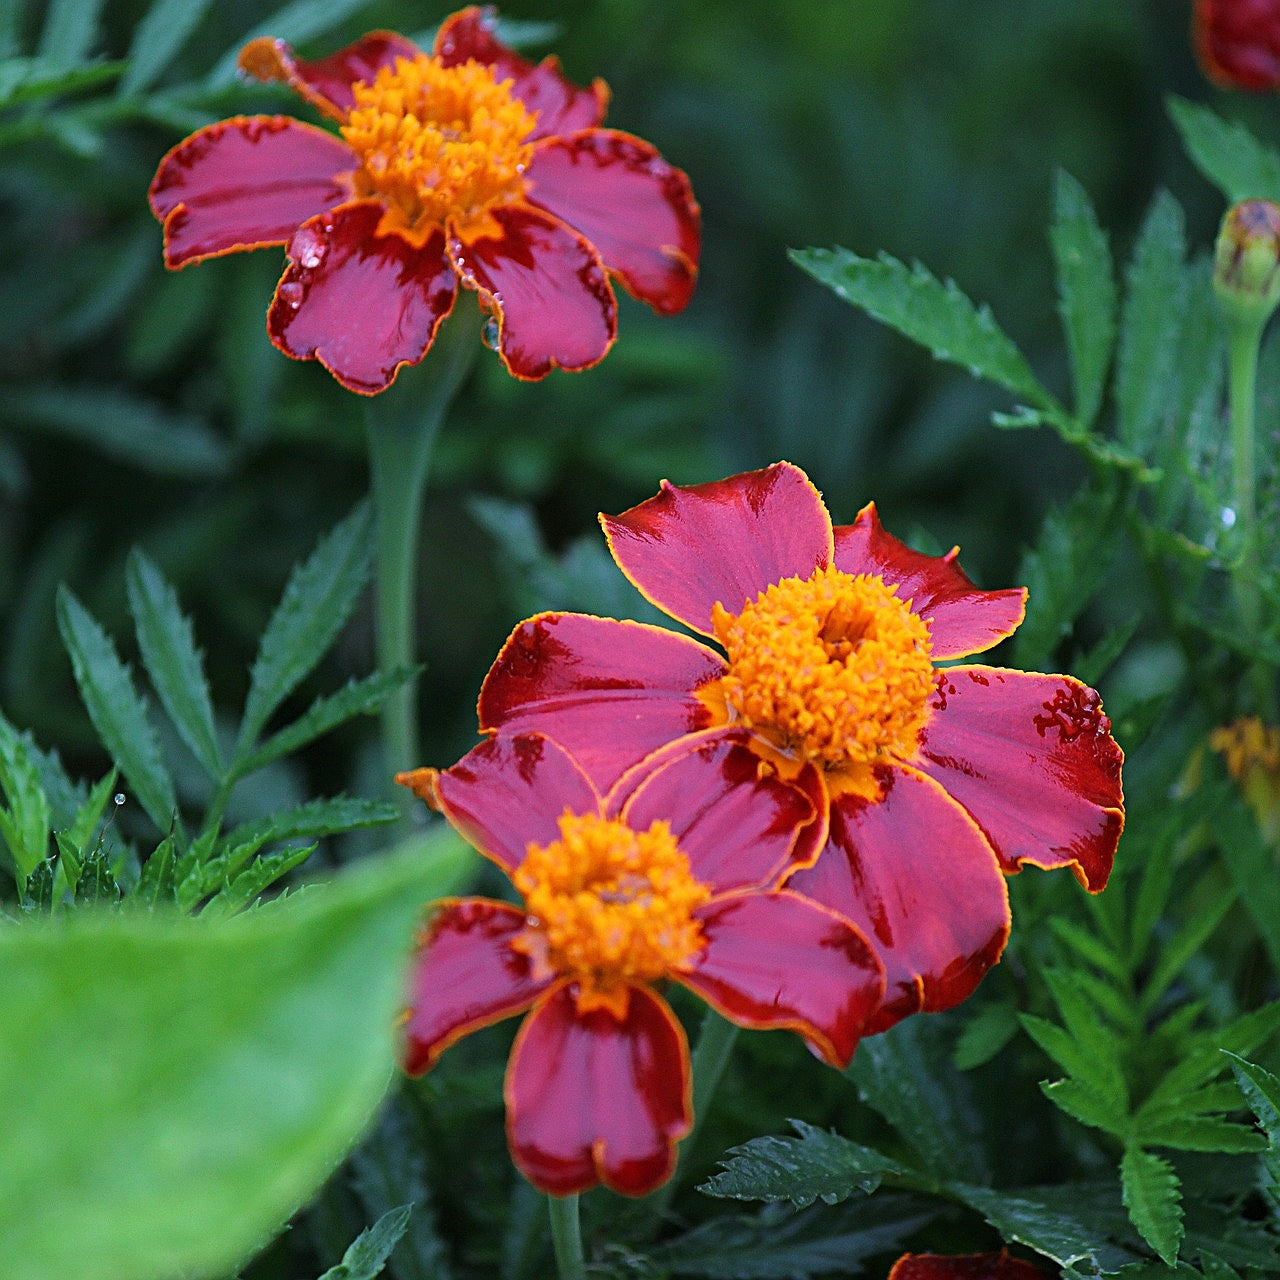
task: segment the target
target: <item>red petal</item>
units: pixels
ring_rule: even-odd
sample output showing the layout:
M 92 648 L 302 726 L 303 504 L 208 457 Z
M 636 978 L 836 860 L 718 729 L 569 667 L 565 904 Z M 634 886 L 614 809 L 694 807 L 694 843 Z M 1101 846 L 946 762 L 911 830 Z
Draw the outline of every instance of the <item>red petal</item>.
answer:
M 542 731 L 569 750 L 602 793 L 628 768 L 671 740 L 706 727 L 711 715 L 693 691 L 724 674 L 724 662 L 717 654 L 690 638 L 657 627 L 584 615 L 545 613 L 526 620 L 511 634 L 484 681 L 478 705 L 481 730 Z
M 317 61 L 304 61 L 296 57 L 291 46 L 283 40 L 262 37 L 249 42 L 239 54 L 239 65 L 243 71 L 263 81 L 283 81 L 324 114 L 342 120 L 353 104 L 352 84 L 359 81 L 371 83 L 380 67 L 394 65 L 396 57 L 413 60 L 422 52 L 413 42 L 394 32 L 375 31 L 335 53 Z
M 1097 692 L 1071 678 L 967 665 L 939 671 L 932 714 L 911 764 L 932 777 L 970 813 L 995 848 L 1004 872 L 1013 874 L 1025 862 L 1045 869 L 1070 866 L 1084 887 L 1096 892 L 1106 885 L 1124 820 L 1121 775 L 1123 754 L 1113 738 Z
M 274 343 L 287 354 L 298 359 L 318 359 L 347 389 L 366 394 L 382 391 L 393 381 L 400 366 L 421 361 L 456 297 L 456 280 L 444 253 L 444 233 L 438 230 L 419 248 L 397 235 L 378 235 L 383 208 L 376 200 L 349 203 L 302 224 L 288 246 L 289 261 L 268 314 L 268 330 Z
M 959 1255 L 905 1254 L 896 1261 L 889 1273 L 888 1280 L 1047 1280 L 1046 1274 L 1028 1262 L 1011 1257 L 1003 1250 L 997 1253 Z
M 207 126 L 178 144 L 163 158 L 148 193 L 152 211 L 165 225 L 165 258 L 171 269 L 212 256 L 286 242 L 303 221 L 351 197 L 339 176 L 355 167 L 355 157 L 343 141 L 320 129 L 287 117 L 238 117 Z
M 711 483 L 681 488 L 663 480 L 661 493 L 616 517 L 600 516 L 612 555 L 624 573 L 648 599 L 690 628 L 711 636 L 711 609 L 716 602 L 735 615 L 769 585 L 789 576 L 806 577 L 831 561 L 833 544 L 830 520 L 818 492 L 801 469 L 785 462 Z
M 1280 5 L 1274 0 L 1196 0 L 1194 12 L 1194 40 L 1196 52 L 1206 75 L 1224 87 L 1258 91 L 1280 88 Z
M 525 913 L 506 903 L 477 899 L 442 903 L 429 927 L 415 960 L 411 978 L 410 1006 L 406 1023 L 405 1070 L 414 1075 L 428 1071 L 447 1047 L 469 1032 L 525 1010 L 554 979 L 535 980 L 528 957 L 511 948 L 510 941 L 526 928 Z
M 848 921 L 797 894 L 783 891 L 767 893 L 740 893 L 716 899 L 696 914 L 703 924 L 707 943 L 692 974 L 675 976 L 732 1021 L 751 1028 L 788 1028 L 799 1031 L 830 1065 L 844 1068 L 851 1058 L 868 1019 L 877 1011 L 885 987 L 880 963 L 867 941 Z
M 612 130 L 590 129 L 566 138 L 550 139 L 536 149 L 526 175 L 530 200 L 573 227 L 595 246 L 608 270 L 618 276 L 631 294 L 667 315 L 686 307 L 695 284 L 700 245 L 700 212 L 686 174 L 666 162 L 648 142 Z
M 616 335 L 616 299 L 596 250 L 578 232 L 532 206 L 514 204 L 490 209 L 484 225 L 498 235 L 478 234 L 468 239 L 450 238 L 451 252 L 463 284 L 479 292 L 483 308 L 498 320 L 498 352 L 511 375 L 527 380 L 541 379 L 555 367 L 575 372 L 598 363 L 606 355 Z
M 493 34 L 496 24 L 495 9 L 487 6 L 467 8 L 451 16 L 441 26 L 435 40 L 434 51 L 446 67 L 472 60 L 492 66 L 497 80 L 512 79 L 512 94 L 538 116 L 531 140 L 596 126 L 603 120 L 609 97 L 607 86 L 599 78 L 587 89 L 576 87 L 561 74 L 558 60 L 551 56 L 535 66 L 500 43 Z
M 956 561 L 958 547 L 940 558 L 915 551 L 883 529 L 873 502 L 860 511 L 853 525 L 835 528 L 835 565 L 846 573 L 880 575 L 887 584 L 900 584 L 899 597 L 913 602 L 913 611 L 930 623 L 933 658 L 944 660 L 986 650 L 1011 634 L 1024 619 L 1026 592 L 1023 588 L 987 592 L 975 587 Z
M 832 804 L 830 841 L 813 867 L 794 874 L 787 886 L 849 918 L 866 935 L 886 969 L 885 1002 L 865 1033 L 882 1031 L 909 1013 L 948 1009 L 968 996 L 1002 952 L 1011 925 L 1006 885 L 990 846 L 970 817 L 931 780 L 910 770 L 895 768 L 883 773 L 881 799 L 871 802 L 849 795 Z
M 628 1196 L 649 1194 L 669 1178 L 675 1166 L 675 1144 L 690 1130 L 692 1119 L 688 1049 L 684 1033 L 666 1005 L 645 988 L 630 988 L 626 1017 L 620 1022 L 603 1009 L 579 1016 L 570 986 L 564 985 L 539 1004 L 520 1029 L 510 1059 L 506 1084 L 508 1142 L 515 1162 L 532 1184 L 548 1194 L 565 1195 L 583 1191 L 601 1182 Z
M 785 783 L 773 773 L 762 773 L 759 759 L 733 731 L 719 731 L 686 739 L 654 758 L 652 771 L 647 761 L 623 779 L 605 803 L 606 811 L 619 813 L 635 830 L 645 830 L 656 820 L 668 820 L 695 877 L 718 893 L 739 889 L 775 885 L 785 872 L 817 856 L 809 828 L 825 829 L 825 793 L 814 769 L 804 772 L 796 784 Z
M 567 809 L 577 814 L 600 813 L 600 798 L 585 774 L 558 744 L 536 734 L 503 734 L 480 743 L 451 768 L 441 771 L 436 780 L 436 794 L 441 811 L 460 834 L 484 854 L 510 871 L 522 863 L 529 843 L 545 845 L 560 837 L 558 819 Z

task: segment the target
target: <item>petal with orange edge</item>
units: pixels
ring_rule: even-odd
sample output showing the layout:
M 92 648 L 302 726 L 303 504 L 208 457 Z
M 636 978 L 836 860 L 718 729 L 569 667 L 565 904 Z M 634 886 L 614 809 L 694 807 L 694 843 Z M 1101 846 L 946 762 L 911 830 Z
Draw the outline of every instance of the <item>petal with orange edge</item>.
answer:
M 882 795 L 875 802 L 848 795 L 832 803 L 829 841 L 813 866 L 790 877 L 786 886 L 849 918 L 863 932 L 885 967 L 886 984 L 884 1002 L 865 1033 L 882 1031 L 910 1013 L 944 1011 L 967 997 L 1002 952 L 1011 923 L 1006 884 L 991 847 L 967 813 L 932 780 L 908 769 L 892 768 L 882 773 Z
M 595 246 L 608 270 L 618 276 L 629 292 L 661 313 L 672 314 L 687 306 L 696 280 L 700 243 L 700 212 L 686 174 L 664 160 L 654 147 L 638 138 L 613 130 L 591 129 L 566 138 L 551 138 L 536 148 L 527 171 L 528 199 L 578 230 Z
M 433 50 L 444 66 L 453 66 L 471 59 L 491 67 L 497 81 L 512 80 L 512 93 L 531 111 L 537 113 L 537 122 L 529 140 L 567 133 L 598 125 L 604 117 L 609 95 L 605 83 L 597 78 L 589 88 L 579 88 L 565 78 L 555 57 L 548 57 L 539 64 L 532 64 L 502 44 L 495 36 L 496 20 L 494 9 L 487 7 L 469 7 L 447 18 L 437 33 Z
M 205 127 L 173 148 L 161 161 L 149 192 L 151 210 L 165 225 L 165 259 L 173 269 L 212 256 L 286 242 L 304 221 L 350 198 L 350 190 L 337 176 L 356 167 L 355 157 L 343 141 L 318 128 L 284 116 L 237 117 Z
M 352 85 L 357 82 L 372 82 L 381 66 L 393 66 L 396 58 L 414 59 L 422 52 L 413 42 L 395 32 L 375 31 L 323 59 L 306 61 L 296 57 L 291 46 L 284 40 L 266 37 L 251 40 L 241 51 L 238 61 L 241 70 L 263 81 L 283 81 L 325 115 L 342 120 L 353 105 Z
M 430 923 L 413 962 L 410 984 L 410 1003 L 405 1024 L 404 1069 L 410 1074 L 421 1074 L 432 1067 L 442 1051 L 469 1032 L 525 1010 L 556 979 L 535 977 L 529 957 L 512 948 L 511 943 L 526 927 L 525 913 L 507 903 L 478 899 L 443 902 Z
M 1023 621 L 1027 591 L 1023 587 L 985 592 L 974 585 L 956 561 L 958 548 L 939 558 L 918 552 L 884 530 L 873 502 L 861 510 L 852 525 L 835 528 L 835 566 L 850 574 L 881 575 L 886 584 L 899 584 L 899 598 L 912 601 L 913 611 L 930 623 L 933 658 L 944 660 L 984 651 L 1010 635 Z
M 647 761 L 640 766 L 638 784 L 631 790 L 625 777 L 619 788 L 628 795 L 611 794 L 605 801 L 606 812 L 618 812 L 635 830 L 644 830 L 657 820 L 668 821 L 695 878 L 717 893 L 775 884 L 788 870 L 811 860 L 818 853 L 806 829 L 815 825 L 825 829 L 825 793 L 814 769 L 805 770 L 795 785 L 783 781 L 774 773 L 761 770 L 759 757 L 731 730 L 685 739 L 685 750 L 676 743 L 669 758 L 661 752 L 650 772 Z
M 624 1195 L 646 1195 L 668 1179 L 675 1167 L 675 1146 L 693 1123 L 688 1049 L 684 1033 L 666 1005 L 646 988 L 630 987 L 626 1016 L 620 1021 L 603 1009 L 579 1015 L 570 985 L 564 985 L 540 1002 L 522 1025 L 511 1054 L 505 1087 L 509 1146 L 516 1164 L 533 1185 L 552 1195 L 575 1194 L 601 1182 Z
M 577 814 L 600 813 L 600 799 L 591 782 L 570 756 L 556 743 L 536 734 L 500 734 L 476 746 L 456 764 L 436 775 L 435 792 L 441 811 L 460 834 L 482 852 L 510 872 L 520 865 L 530 843 L 547 845 L 560 837 L 558 818 L 567 810 Z
M 498 318 L 497 351 L 511 375 L 526 380 L 542 379 L 555 367 L 576 372 L 598 363 L 606 355 L 616 336 L 616 299 L 598 253 L 578 232 L 542 211 L 521 203 L 489 209 L 479 230 L 450 238 L 450 250 L 463 285 L 479 292 L 483 308 Z
M 392 382 L 400 366 L 419 362 L 429 347 L 442 320 L 451 311 L 456 295 L 456 279 L 444 254 L 444 232 L 436 230 L 422 246 L 414 246 L 399 236 L 377 234 L 383 210 L 377 201 L 357 201 L 320 215 L 299 226 L 288 247 L 290 262 L 279 283 L 268 314 L 268 331 L 275 345 L 295 359 L 317 359 L 346 388 L 366 395 L 382 391 Z
M 717 602 L 734 615 L 766 588 L 785 577 L 805 577 L 831 562 L 833 543 L 831 522 L 820 495 L 803 471 L 787 462 L 717 481 L 683 488 L 663 481 L 660 494 L 615 517 L 600 516 L 610 550 L 619 567 L 648 600 L 697 632 L 712 635 L 711 610 Z
M 711 713 L 693 691 L 723 675 L 726 664 L 717 654 L 690 638 L 655 626 L 577 614 L 543 613 L 527 620 L 513 630 L 482 685 L 478 707 L 481 729 L 545 733 L 569 750 L 603 793 L 625 770 L 674 738 L 708 727 Z
M 1046 869 L 1069 866 L 1089 891 L 1097 892 L 1106 885 L 1124 822 L 1121 772 L 1124 755 L 1112 736 L 1097 693 L 1073 678 L 977 666 L 940 670 L 931 715 L 911 764 L 933 778 L 968 811 L 992 843 L 1005 873 L 1015 873 L 1024 862 Z
M 713 900 L 696 913 L 703 926 L 706 944 L 691 973 L 673 975 L 732 1021 L 751 1028 L 788 1028 L 799 1031 L 830 1065 L 844 1068 L 852 1057 L 865 1026 L 881 1004 L 885 978 L 879 960 L 863 935 L 847 920 L 794 892 L 730 894 Z

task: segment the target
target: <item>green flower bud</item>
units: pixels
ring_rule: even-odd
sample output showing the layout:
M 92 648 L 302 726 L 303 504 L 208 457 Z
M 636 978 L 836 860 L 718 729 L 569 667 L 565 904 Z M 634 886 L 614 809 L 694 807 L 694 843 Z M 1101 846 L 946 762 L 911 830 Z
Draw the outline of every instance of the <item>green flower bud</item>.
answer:
M 1259 325 L 1265 322 L 1280 302 L 1280 205 L 1264 199 L 1249 199 L 1236 203 L 1226 213 L 1215 245 L 1214 288 L 1229 317 Z

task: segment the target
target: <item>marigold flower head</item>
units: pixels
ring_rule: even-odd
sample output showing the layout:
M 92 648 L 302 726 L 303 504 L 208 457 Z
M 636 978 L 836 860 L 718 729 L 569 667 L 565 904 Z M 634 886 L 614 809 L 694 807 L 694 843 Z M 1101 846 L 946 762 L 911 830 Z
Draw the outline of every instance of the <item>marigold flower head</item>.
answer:
M 1024 590 L 981 591 L 960 569 L 954 550 L 939 558 L 915 552 L 885 531 L 872 504 L 851 525 L 834 527 L 819 494 L 799 468 L 783 464 L 688 488 L 663 483 L 661 493 L 618 517 L 601 517 L 611 554 L 648 600 L 718 647 L 661 628 L 575 614 L 543 613 L 517 626 L 485 680 L 479 706 L 482 730 L 545 733 L 569 749 L 598 786 L 607 788 L 630 767 L 697 742 L 738 741 L 756 761 L 754 777 L 773 777 L 819 795 L 824 829 L 817 861 L 791 871 L 787 885 L 851 919 L 871 942 L 886 970 L 886 996 L 868 1029 L 881 1031 L 911 1012 L 944 1010 L 966 997 L 1001 953 L 1011 924 L 1005 878 L 1027 864 L 1047 869 L 1068 867 L 1091 892 L 1105 886 L 1123 824 L 1121 755 L 1096 692 L 1068 676 L 1027 673 L 955 660 L 990 648 L 1015 630 L 1024 616 Z
M 1280 727 L 1263 723 L 1258 717 L 1245 717 L 1213 730 L 1209 738 L 1209 746 L 1222 756 L 1229 775 L 1238 783 L 1265 836 L 1272 842 L 1280 842 Z
M 604 358 L 616 335 L 616 303 L 611 278 L 661 313 L 677 313 L 691 297 L 700 249 L 700 214 L 687 178 L 640 138 L 601 126 L 609 94 L 602 80 L 582 89 L 564 79 L 554 58 L 530 64 L 496 39 L 494 11 L 472 7 L 444 21 L 429 54 L 394 32 L 374 32 L 323 60 L 302 61 L 284 41 L 259 37 L 241 51 L 240 67 L 262 80 L 282 80 L 337 127 L 337 134 L 285 116 L 233 117 L 200 130 L 171 150 L 159 167 L 149 193 L 152 210 L 164 224 L 166 262 L 175 269 L 213 256 L 280 243 L 289 258 L 268 313 L 268 332 L 275 345 L 294 358 L 319 360 L 348 389 L 371 394 L 387 388 L 401 366 L 421 361 L 462 288 L 476 292 L 499 354 L 513 376 L 537 380 L 554 368 L 582 370 Z
M 954 1255 L 930 1254 L 903 1254 L 894 1264 L 889 1273 L 888 1280 L 1047 1280 L 1046 1274 L 1031 1263 L 1010 1256 L 1006 1250 L 993 1253 Z
M 791 869 L 813 861 L 823 829 L 817 793 L 761 773 L 744 741 L 697 742 L 629 773 L 603 794 L 564 749 L 541 735 L 496 734 L 448 770 L 415 770 L 398 776 L 510 876 L 523 905 L 478 898 L 442 903 L 421 936 L 406 1023 L 405 1068 L 425 1072 L 452 1042 L 482 1025 L 528 1011 L 513 1048 L 505 1086 L 509 1146 L 517 1165 L 539 1189 L 563 1196 L 602 1182 L 626 1194 L 645 1195 L 671 1176 L 677 1143 L 692 1123 L 688 1049 L 683 1030 L 653 984 L 680 982 L 740 1026 L 796 1029 L 818 1055 L 835 1066 L 846 1065 L 883 992 L 883 971 L 867 939 L 850 921 L 778 884 Z

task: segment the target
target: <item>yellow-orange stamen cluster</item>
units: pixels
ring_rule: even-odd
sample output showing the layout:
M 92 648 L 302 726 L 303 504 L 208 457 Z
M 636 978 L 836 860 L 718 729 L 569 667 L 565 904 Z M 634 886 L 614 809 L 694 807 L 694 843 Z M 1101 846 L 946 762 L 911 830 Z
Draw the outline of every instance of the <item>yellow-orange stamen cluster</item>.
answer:
M 356 82 L 352 88 L 354 102 L 340 133 L 362 162 L 354 177 L 355 194 L 385 199 L 395 230 L 424 236 L 450 218 L 462 226 L 483 216 L 487 208 L 521 195 L 533 147 L 525 141 L 536 122 L 536 116 L 511 94 L 511 80 L 496 81 L 490 68 L 473 60 L 448 68 L 425 54 L 411 60 L 397 57 L 394 66 L 381 66 L 372 82 Z
M 928 717 L 927 701 L 934 684 L 928 625 L 879 576 L 851 575 L 827 566 L 805 579 L 791 577 L 769 586 L 735 616 L 716 603 L 711 614 L 716 636 L 727 651 L 730 672 L 717 683 L 715 696 L 724 700 L 727 719 L 750 729 L 785 764 L 814 763 L 831 774 L 849 771 L 851 779 L 885 756 L 905 757 L 912 753 Z
M 578 1010 L 606 1008 L 620 1018 L 626 1013 L 628 985 L 647 983 L 687 968 L 704 946 L 701 927 L 691 913 L 711 896 L 709 888 L 694 878 L 687 860 L 666 822 L 654 822 L 646 831 L 635 831 L 619 820 L 566 812 L 559 820 L 560 838 L 545 846 L 531 844 L 513 878 L 526 903 L 530 928 L 516 943 L 539 967 L 576 979 Z

